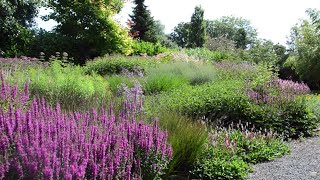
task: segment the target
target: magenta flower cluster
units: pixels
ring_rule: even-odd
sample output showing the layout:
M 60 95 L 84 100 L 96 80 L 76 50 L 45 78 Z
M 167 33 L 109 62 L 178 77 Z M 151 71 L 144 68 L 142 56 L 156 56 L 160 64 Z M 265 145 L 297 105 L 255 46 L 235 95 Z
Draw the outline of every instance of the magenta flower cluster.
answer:
M 0 78 L 1 82 L 0 97 L 0 104 L 2 108 L 8 108 L 6 107 L 10 104 L 15 107 L 16 106 L 22 105 L 22 106 L 26 104 L 29 98 L 29 85 L 30 84 L 26 83 L 23 91 L 19 91 L 18 89 L 18 85 L 16 84 L 13 86 L 11 86 L 7 83 L 5 81 L 6 78 L 11 71 L 9 70 L 4 70 L 0 69 Z
M 277 80 L 274 80 L 274 84 L 282 91 L 288 93 L 295 94 L 293 95 L 298 95 L 307 94 L 311 92 L 311 91 L 307 84 L 294 82 L 290 80 L 275 79 Z
M 172 155 L 172 148 L 167 142 L 167 133 L 162 131 L 158 126 L 157 120 L 151 125 L 146 124 L 141 121 L 137 121 L 133 115 L 131 119 L 121 116 L 117 117 L 113 112 L 112 108 L 108 109 L 93 110 L 85 112 L 63 112 L 60 108 L 59 104 L 54 108 L 48 105 L 44 99 L 34 99 L 27 105 L 22 105 L 14 108 L 10 101 L 7 108 L 0 107 L 0 157 L 0 175 L 1 179 L 13 178 L 18 179 L 135 179 L 156 178 L 166 167 Z M 1 98 L 14 98 L 16 94 L 23 94 L 23 101 L 27 101 L 28 93 L 28 85 L 23 92 L 17 92 L 16 85 L 12 88 L 2 80 Z
M 307 84 L 294 82 L 290 80 L 275 79 L 266 83 L 265 83 L 263 87 L 255 88 L 246 88 L 246 93 L 248 97 L 256 103 L 259 104 L 259 103 L 274 104 L 281 102 L 286 102 L 293 101 L 297 95 L 301 95 L 311 93 L 310 88 L 306 85 Z

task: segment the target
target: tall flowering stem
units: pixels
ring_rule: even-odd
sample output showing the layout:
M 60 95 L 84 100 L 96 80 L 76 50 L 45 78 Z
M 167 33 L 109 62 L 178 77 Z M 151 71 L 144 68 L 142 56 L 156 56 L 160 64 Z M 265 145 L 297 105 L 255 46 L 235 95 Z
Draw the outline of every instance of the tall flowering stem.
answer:
M 34 98 L 28 106 L 18 106 L 12 109 L 12 105 L 15 101 L 9 102 L 8 108 L 0 107 L 0 156 L 0 179 L 6 179 L 9 177 L 13 177 L 17 179 L 111 179 L 153 179 L 160 176 L 171 158 L 172 152 L 172 148 L 167 142 L 167 133 L 162 131 L 158 126 L 157 118 L 152 126 L 137 120 L 132 116 L 128 118 L 125 116 L 118 117 L 113 113 L 112 109 L 100 109 L 99 111 L 95 109 L 85 112 L 62 112 L 58 103 L 55 108 L 48 105 L 44 99 L 38 99 Z M 2 91 L 6 93 L 12 92 L 11 87 L 2 80 Z M 26 85 L 25 91 L 16 93 L 18 94 L 28 93 Z M 0 98 L 8 98 L 13 96 L 6 95 Z M 28 100 L 26 95 L 23 100 Z M 122 111 L 129 111 L 125 109 Z
M 249 83 L 245 89 L 248 97 L 258 104 L 262 103 L 267 104 L 276 104 L 282 102 L 290 102 L 294 100 L 296 96 L 301 95 L 307 94 L 311 92 L 309 88 L 306 84 L 294 82 L 290 80 L 274 79 L 272 80 L 267 82 L 262 86 L 264 87 L 256 87 L 252 88 Z

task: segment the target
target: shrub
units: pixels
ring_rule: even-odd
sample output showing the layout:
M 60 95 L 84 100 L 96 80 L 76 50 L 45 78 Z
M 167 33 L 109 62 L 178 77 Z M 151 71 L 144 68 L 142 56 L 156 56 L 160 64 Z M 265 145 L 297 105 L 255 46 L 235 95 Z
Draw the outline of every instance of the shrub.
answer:
M 243 111 L 247 105 L 249 98 L 246 97 L 243 92 L 243 82 L 234 80 L 233 81 L 229 80 L 230 81 L 219 81 L 212 84 L 206 84 L 194 87 L 188 86 L 176 89 L 169 93 L 160 95 L 159 104 L 161 106 L 157 107 L 161 109 L 166 109 L 169 111 L 177 111 L 181 113 L 192 117 L 196 119 L 200 119 L 205 118 L 208 123 L 216 125 L 222 125 L 234 120 L 243 118 Z
M 282 142 L 281 139 L 276 139 L 275 133 L 269 132 L 255 132 L 255 129 L 248 130 L 248 127 L 238 128 L 240 129 L 236 130 L 231 128 L 214 130 L 209 136 L 209 140 L 207 146 L 204 150 L 202 155 L 199 159 L 192 173 L 198 177 L 204 179 L 245 179 L 248 174 L 253 168 L 247 163 L 256 163 L 271 160 L 289 153 L 289 149 L 287 145 Z
M 164 47 L 159 43 L 154 43 L 156 44 L 149 42 L 139 41 L 135 41 L 132 45 L 133 51 L 133 55 L 146 55 L 153 56 L 167 51 L 165 47 Z
M 314 114 L 316 117 L 318 121 L 319 124 L 320 122 L 320 95 L 308 95 L 307 97 L 306 95 L 307 102 L 306 100 L 307 104 L 307 110 L 308 108 L 310 112 L 314 113 Z
M 53 61 L 48 68 L 32 68 L 29 70 L 24 72 L 16 73 L 11 77 L 14 79 L 20 79 L 22 78 L 24 82 L 30 80 L 31 81 L 29 89 L 32 96 L 38 96 L 45 97 L 48 102 L 54 105 L 58 102 L 60 103 L 62 108 L 65 109 L 80 108 L 84 109 L 91 106 L 97 106 L 106 100 L 109 94 L 108 85 L 107 81 L 100 76 L 93 74 L 90 76 L 84 75 L 83 71 L 80 66 L 70 66 L 62 67 L 59 61 Z
M 286 99 L 282 94 L 278 92 L 274 95 L 270 94 L 270 103 L 258 103 L 249 96 L 247 96 L 244 83 L 238 80 L 228 80 L 224 81 L 218 81 L 213 84 L 208 84 L 195 87 L 184 87 L 176 89 L 169 93 L 160 95 L 159 98 L 159 109 L 165 109 L 169 111 L 176 111 L 187 115 L 197 119 L 203 119 L 208 123 L 213 125 L 224 126 L 228 125 L 239 120 L 246 122 L 251 122 L 258 127 L 272 129 L 280 134 L 283 133 L 286 138 L 291 137 L 295 138 L 302 135 L 306 136 L 311 135 L 313 130 L 317 127 L 317 119 L 311 109 L 307 107 L 307 102 L 304 97 L 296 96 L 291 100 Z M 288 97 L 293 96 L 293 94 L 289 94 Z
M 205 48 L 195 48 L 193 49 L 185 49 L 184 52 L 190 56 L 193 56 L 201 60 L 208 61 L 218 61 L 227 60 L 231 58 L 231 55 L 224 52 L 216 51 L 211 51 Z
M 171 157 L 172 151 L 171 146 L 167 144 L 167 133 L 160 130 L 157 121 L 152 125 L 148 125 L 134 118 L 132 108 L 122 109 L 128 116 L 122 116 L 116 117 L 113 112 L 112 108 L 108 109 L 93 110 L 81 113 L 77 112 L 62 112 L 58 103 L 56 109 L 48 105 L 44 99 L 40 100 L 35 98 L 28 107 L 24 106 L 20 106 L 15 109 L 5 109 L 1 106 L 0 124 L 1 135 L 0 142 L 1 146 L 0 177 L 6 179 L 27 179 L 31 178 L 46 179 L 148 179 L 155 179 L 160 177 L 165 169 Z M 6 94 L 10 93 L 9 88 L 6 88 Z M 8 87 L 7 83 L 4 87 Z M 9 104 L 9 108 L 13 105 Z
M 273 68 L 269 66 L 261 64 L 259 65 L 255 65 L 251 63 L 243 62 L 236 63 L 229 61 L 224 61 L 222 62 L 214 63 L 214 68 L 216 72 L 217 80 L 223 80 L 221 81 L 230 80 L 235 80 L 250 81 L 256 85 L 256 86 L 261 85 L 278 76 L 273 72 Z
M 125 69 L 129 71 L 134 71 L 138 69 L 143 72 L 149 67 L 154 67 L 160 62 L 153 58 L 134 57 L 116 56 L 107 56 L 103 57 L 97 58 L 92 61 L 88 61 L 86 64 L 85 69 L 86 74 L 90 74 L 94 72 L 100 75 L 105 76 L 103 75 L 119 74 Z

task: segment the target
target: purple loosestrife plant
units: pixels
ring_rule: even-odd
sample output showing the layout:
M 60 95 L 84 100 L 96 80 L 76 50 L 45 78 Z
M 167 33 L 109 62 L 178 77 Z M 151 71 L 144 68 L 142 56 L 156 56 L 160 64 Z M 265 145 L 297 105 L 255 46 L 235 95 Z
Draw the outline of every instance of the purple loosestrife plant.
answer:
M 269 104 L 276 104 L 282 102 L 290 102 L 294 100 L 296 96 L 301 95 L 307 94 L 311 92 L 309 88 L 306 84 L 302 83 L 297 83 L 290 80 L 274 79 L 272 80 L 267 82 L 261 87 L 250 87 L 250 82 L 248 85 L 247 83 L 246 92 L 247 96 L 251 99 L 256 103 L 258 104 L 262 103 Z
M 111 106 L 109 110 L 103 109 L 98 111 L 94 109 L 86 112 L 62 112 L 58 103 L 55 109 L 48 105 L 44 99 L 33 99 L 28 107 L 24 111 L 20 105 L 13 110 L 11 101 L 7 109 L 0 106 L 0 131 L 2 132 L 0 136 L 0 175 L 1 179 L 11 178 L 16 179 L 109 179 L 153 179 L 159 177 L 167 166 L 172 154 L 172 148 L 167 142 L 167 133 L 160 130 L 156 119 L 153 125 L 146 124 L 141 121 L 136 121 L 132 115 L 130 119 L 124 116 L 118 117 L 114 114 Z M 6 92 L 9 92 L 10 87 L 2 81 L 3 86 Z M 124 109 L 123 112 L 132 112 Z
M 1 83 L 0 94 L 0 106 L 5 109 L 6 109 L 10 106 L 14 107 L 26 105 L 29 98 L 29 84 L 25 82 L 25 86 L 23 91 L 19 91 L 18 88 L 17 84 L 16 84 L 12 86 L 6 81 L 7 73 L 9 73 L 9 70 L 4 70 L 0 69 L 0 79 Z

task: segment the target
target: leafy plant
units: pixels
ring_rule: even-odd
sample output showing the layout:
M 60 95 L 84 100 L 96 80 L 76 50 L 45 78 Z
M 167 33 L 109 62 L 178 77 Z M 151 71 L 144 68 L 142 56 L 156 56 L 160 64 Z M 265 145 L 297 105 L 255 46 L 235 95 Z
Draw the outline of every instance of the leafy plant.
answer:
M 249 163 L 257 163 L 271 160 L 289 153 L 289 148 L 281 139 L 277 139 L 275 133 L 269 131 L 265 132 L 257 131 L 253 128 L 249 129 L 248 125 L 244 126 L 242 124 L 238 124 L 238 129 L 237 130 L 230 127 L 227 129 L 215 129 L 209 136 L 209 141 L 207 142 L 207 146 L 204 150 L 203 155 L 199 159 L 192 173 L 198 177 L 205 179 L 245 179 L 249 172 L 253 170 Z
M 55 109 L 51 106 L 43 99 L 33 98 L 29 107 L 24 104 L 20 105 L 15 109 L 10 108 L 6 109 L 1 105 L 0 125 L 1 135 L 0 142 L 1 146 L 0 177 L 6 179 L 34 178 L 45 179 L 129 179 L 133 178 L 146 179 L 156 179 L 161 176 L 171 158 L 172 152 L 172 148 L 167 142 L 167 133 L 162 131 L 159 127 L 156 119 L 152 125 L 145 124 L 139 119 L 134 118 L 135 109 L 125 106 L 120 114 L 126 114 L 126 116 L 115 116 L 112 106 L 108 109 L 101 108 L 100 110 L 94 109 L 84 112 L 71 112 L 73 111 L 62 112 L 58 103 Z M 22 101 L 18 98 L 11 96 L 5 96 L 0 98 L 9 100 L 9 107 L 20 102 L 27 101 L 29 96 L 27 88 L 21 92 L 17 92 L 17 94 L 23 94 L 23 98 L 27 98 Z M 14 91 L 16 85 L 12 88 L 1 79 L 2 87 L 5 87 L 4 95 Z
M 79 66 L 70 66 L 63 67 L 59 61 L 53 61 L 48 68 L 32 68 L 24 72 L 18 72 L 9 78 L 16 79 L 23 79 L 22 82 L 29 81 L 30 78 L 30 85 L 29 89 L 32 96 L 38 96 L 45 97 L 48 102 L 54 105 L 58 102 L 60 103 L 63 109 L 67 109 L 80 108 L 84 109 L 89 107 L 94 106 L 98 107 L 99 103 L 103 103 L 106 101 L 109 94 L 109 87 L 108 82 L 99 75 L 93 74 L 90 76 L 84 74 L 82 68 Z
M 160 63 L 160 62 L 153 58 L 132 57 L 118 56 L 107 56 L 103 57 L 97 58 L 92 61 L 88 61 L 86 64 L 85 69 L 85 73 L 87 74 L 96 73 L 103 76 L 106 75 L 115 74 L 119 74 L 125 69 L 131 72 L 134 71 L 139 70 L 143 73 L 148 67 L 154 67 L 158 64 Z
M 133 51 L 132 55 L 146 55 L 153 56 L 167 51 L 165 47 L 163 47 L 159 42 L 155 43 L 140 41 L 135 41 L 132 45 Z

